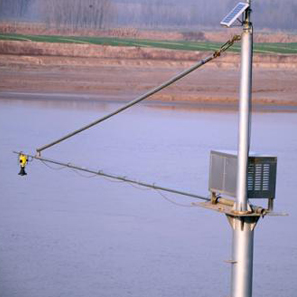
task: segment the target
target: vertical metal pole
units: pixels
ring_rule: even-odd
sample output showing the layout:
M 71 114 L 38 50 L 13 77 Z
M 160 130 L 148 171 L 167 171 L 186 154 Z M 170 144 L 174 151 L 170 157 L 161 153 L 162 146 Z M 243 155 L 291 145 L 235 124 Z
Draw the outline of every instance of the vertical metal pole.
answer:
M 248 211 L 247 185 L 247 179 L 248 161 L 250 142 L 251 114 L 251 100 L 252 78 L 252 63 L 253 37 L 252 26 L 250 22 L 250 6 L 245 13 L 242 38 L 241 51 L 241 75 L 240 92 L 239 115 L 239 129 L 238 152 L 237 190 L 237 195 L 235 209 L 239 215 Z M 240 216 L 229 219 L 233 228 L 233 243 L 232 252 L 233 256 L 231 292 L 231 297 L 252 297 L 253 259 L 254 228 L 258 219 L 252 219 L 248 217 Z M 251 5 L 251 0 L 246 1 Z
M 233 218 L 229 217 L 229 220 L 233 229 L 233 243 L 232 252 L 233 256 L 232 261 L 232 271 L 231 294 L 232 297 L 252 297 L 253 266 L 253 256 L 254 234 L 254 229 L 258 221 L 259 217 L 241 217 Z
M 250 142 L 251 102 L 252 78 L 252 61 L 253 37 L 252 26 L 250 22 L 250 10 L 248 9 L 245 15 L 245 19 L 242 37 L 241 52 L 241 73 L 240 92 L 239 115 L 239 130 L 238 153 L 237 189 L 236 211 L 247 211 L 247 177 L 248 159 Z

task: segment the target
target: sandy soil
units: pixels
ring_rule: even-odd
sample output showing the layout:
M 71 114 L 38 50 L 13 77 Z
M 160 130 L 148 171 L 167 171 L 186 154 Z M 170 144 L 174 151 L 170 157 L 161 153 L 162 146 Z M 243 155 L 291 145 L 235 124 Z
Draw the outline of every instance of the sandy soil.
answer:
M 140 49 L 127 49 L 130 55 L 126 56 L 127 52 L 121 49 L 123 56 L 118 57 L 115 55 L 109 58 L 107 48 L 104 49 L 105 56 L 97 57 L 72 57 L 52 56 L 0 55 L 0 99 L 39 99 L 64 100 L 92 100 L 125 101 L 130 100 L 165 81 L 193 64 L 193 58 L 186 57 L 187 53 L 183 53 L 179 56 L 169 56 L 178 54 L 172 53 L 164 59 L 157 55 L 148 59 L 131 55 L 132 53 Z M 154 96 L 149 100 L 155 102 L 205 104 L 216 106 L 220 104 L 227 105 L 234 108 L 238 100 L 239 78 L 239 56 L 230 54 L 211 62 L 174 85 Z M 272 109 L 276 106 L 297 107 L 297 78 L 296 57 L 276 56 L 262 56 L 255 56 L 255 63 L 253 87 L 253 100 L 256 106 L 265 106 Z M 194 57 L 198 59 L 208 53 L 194 53 Z

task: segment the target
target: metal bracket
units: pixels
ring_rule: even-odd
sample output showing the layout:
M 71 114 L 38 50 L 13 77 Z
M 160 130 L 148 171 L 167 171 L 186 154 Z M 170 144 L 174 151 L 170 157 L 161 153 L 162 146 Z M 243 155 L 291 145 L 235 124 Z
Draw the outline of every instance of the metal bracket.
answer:
M 257 206 L 249 204 L 248 206 L 248 210 L 243 212 L 244 211 L 236 211 L 235 206 L 234 208 L 235 202 L 234 200 L 233 200 L 220 197 L 219 195 L 217 198 L 213 192 L 211 196 L 211 201 L 206 202 L 192 203 L 193 205 L 205 208 L 211 210 L 213 210 L 231 217 L 243 218 L 244 217 L 256 217 L 260 218 L 260 217 L 264 218 L 266 215 L 269 216 L 288 216 L 288 214 L 284 212 L 274 212 L 268 209 L 267 209 Z
M 246 217 L 248 216 L 242 217 L 236 217 L 228 215 L 227 216 L 228 221 L 230 224 L 232 229 L 235 230 L 236 220 L 240 220 L 241 229 L 243 232 L 245 224 L 248 224 L 248 228 L 250 228 L 250 231 L 253 231 L 255 228 L 259 219 L 260 219 L 260 216 L 253 216 Z
M 232 205 L 231 207 L 231 203 L 228 205 L 219 202 L 221 198 L 219 198 L 217 203 L 207 202 L 195 203 L 195 205 L 208 209 L 216 211 L 233 217 L 262 217 L 266 215 L 267 213 L 262 208 L 257 211 L 255 211 L 251 206 L 251 210 L 243 212 L 236 211 Z M 227 200 L 230 201 L 232 200 Z

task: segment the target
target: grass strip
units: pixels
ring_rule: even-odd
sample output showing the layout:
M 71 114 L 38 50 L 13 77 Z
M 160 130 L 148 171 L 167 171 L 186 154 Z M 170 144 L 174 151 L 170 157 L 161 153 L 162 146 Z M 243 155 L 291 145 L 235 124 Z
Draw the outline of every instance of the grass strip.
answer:
M 159 40 L 134 39 L 126 38 L 100 37 L 91 37 L 69 36 L 60 36 L 38 35 L 4 34 L 0 35 L 0 40 L 27 41 L 41 42 L 58 43 L 69 43 L 102 45 L 117 46 L 146 47 L 166 49 L 192 51 L 213 51 L 219 49 L 222 43 L 212 42 L 202 42 L 178 40 L 177 41 Z M 254 53 L 273 54 L 297 54 L 297 43 L 254 43 Z M 240 44 L 236 44 L 229 50 L 232 52 L 240 52 Z

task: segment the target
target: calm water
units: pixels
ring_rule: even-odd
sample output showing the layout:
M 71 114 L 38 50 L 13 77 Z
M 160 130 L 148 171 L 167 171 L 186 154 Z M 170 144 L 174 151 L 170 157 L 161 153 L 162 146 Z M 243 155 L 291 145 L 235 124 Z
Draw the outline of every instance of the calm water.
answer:
M 27 167 L 28 177 L 19 178 L 17 157 L 11 151 L 20 150 L 34 154 L 35 149 L 113 110 L 118 105 L 94 103 L 86 104 L 44 102 L 46 103 L 0 101 L 0 168 L 1 172 L 0 221 L 0 297 L 74 297 L 109 296 L 178 297 L 229 296 L 230 266 L 223 261 L 230 259 L 231 247 L 231 229 L 223 215 L 195 207 L 178 207 L 163 199 L 157 192 L 134 188 L 127 184 L 112 182 L 100 177 L 90 178 L 87 174 L 83 177 L 68 169 L 60 170 L 56 165 L 52 170 L 36 160 Z M 200 194 L 207 195 L 209 153 L 211 149 L 236 149 L 237 139 L 237 113 L 228 113 L 162 108 L 142 105 L 124 113 L 66 142 L 44 152 L 44 156 L 157 184 Z M 278 171 L 276 209 L 290 212 L 290 217 L 265 218 L 258 224 L 255 235 L 254 296 L 263 297 L 296 296 L 297 242 L 295 227 L 297 210 L 295 193 L 297 158 L 297 113 L 255 113 L 253 119 L 252 150 L 278 155 Z M 168 198 L 188 206 L 193 200 L 166 194 Z

